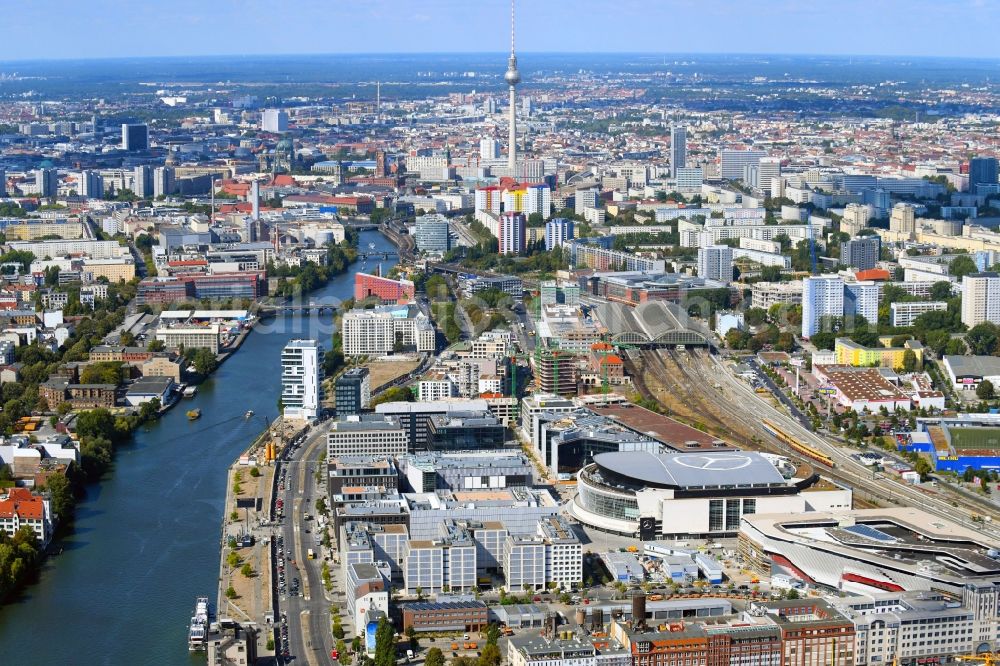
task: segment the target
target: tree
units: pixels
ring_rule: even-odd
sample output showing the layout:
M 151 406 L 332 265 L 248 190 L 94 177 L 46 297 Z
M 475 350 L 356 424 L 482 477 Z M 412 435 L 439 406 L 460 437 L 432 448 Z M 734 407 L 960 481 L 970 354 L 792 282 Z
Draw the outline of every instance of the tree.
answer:
M 142 403 L 139 410 L 139 418 L 141 422 L 146 422 L 156 418 L 161 407 L 161 403 L 159 397 L 155 397 L 150 400 Z
M 965 275 L 978 272 L 978 269 L 973 259 L 967 255 L 959 255 L 952 260 L 949 265 L 949 273 L 960 281 Z
M 165 344 L 162 340 L 154 339 L 147 344 L 147 349 L 152 352 L 160 352 L 165 350 Z
M 442 651 L 436 647 L 431 647 L 428 651 L 425 657 L 425 666 L 444 666 L 445 659 Z
M 953 285 L 950 281 L 945 280 L 936 282 L 931 286 L 930 293 L 932 300 L 943 301 L 951 297 Z
M 993 384 L 990 380 L 984 380 L 976 387 L 976 396 L 982 400 L 991 400 L 995 398 L 995 388 Z
M 767 311 L 762 308 L 749 308 L 744 315 L 746 324 L 755 327 L 764 323 L 767 318 Z
M 46 479 L 45 488 L 49 493 L 51 498 L 51 507 L 60 520 L 64 522 L 68 520 L 72 515 L 76 501 L 72 485 L 65 475 L 59 474 L 52 474 Z
M 244 563 L 241 569 L 241 573 L 244 577 L 249 578 L 253 576 L 253 569 L 249 563 Z
M 107 361 L 89 364 L 85 367 L 80 374 L 80 382 L 84 384 L 103 384 L 118 385 L 122 379 L 122 363 L 117 361 Z
M 499 626 L 495 623 L 490 623 L 488 626 L 486 635 L 487 641 L 487 645 L 497 645 L 501 634 Z
M 412 625 L 407 628 L 405 633 L 410 644 L 412 650 L 418 650 L 418 641 L 416 631 Z
M 918 366 L 918 360 L 915 352 L 911 349 L 907 349 L 903 352 L 902 363 L 903 370 L 907 372 L 912 372 L 916 370 Z
M 933 467 L 927 459 L 921 456 L 914 462 L 914 470 L 920 475 L 921 481 L 926 480 L 933 471 Z
M 999 328 L 994 324 L 990 322 L 983 322 L 970 329 L 966 335 L 966 342 L 974 355 L 991 355 L 995 352 L 997 348 Z
M 216 354 L 206 348 L 191 348 L 184 351 L 184 357 L 191 363 L 197 373 L 201 375 L 209 375 L 215 370 L 218 364 Z
M 502 662 L 502 656 L 498 646 L 494 644 L 487 644 L 482 651 L 478 661 L 478 666 L 499 666 Z
M 376 633 L 375 640 L 376 644 L 374 658 L 374 666 L 396 666 L 396 658 L 395 633 L 392 626 L 386 618 L 382 617 L 379 621 Z

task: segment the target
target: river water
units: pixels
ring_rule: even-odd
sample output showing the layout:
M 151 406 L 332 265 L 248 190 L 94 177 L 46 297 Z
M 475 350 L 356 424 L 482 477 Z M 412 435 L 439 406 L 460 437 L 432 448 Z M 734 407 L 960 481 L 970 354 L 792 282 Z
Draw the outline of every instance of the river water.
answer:
M 307 316 L 289 315 L 265 322 L 247 337 L 242 347 L 201 386 L 196 398 L 184 400 L 156 423 L 135 433 L 133 441 L 119 449 L 112 471 L 97 485 L 90 486 L 78 507 L 74 532 L 57 545 L 64 551 L 47 562 L 37 583 L 0 611 L 0 650 L 4 664 L 110 664 L 119 665 L 204 663 L 204 652 L 196 658 L 188 653 L 186 635 L 196 596 L 216 597 L 221 527 L 227 467 L 264 427 L 264 417 L 275 419 L 280 388 L 280 350 L 290 338 L 317 338 L 329 346 L 333 315 Z M 375 263 L 358 261 L 345 273 L 336 277 L 325 287 L 309 295 L 309 300 L 330 301 L 352 297 L 354 272 L 374 269 Z M 360 245 L 363 250 L 372 242 L 379 251 L 395 249 L 378 231 L 361 232 Z M 195 406 L 203 409 L 201 420 L 190 422 L 184 413 Z M 256 415 L 247 421 L 242 417 L 249 408 Z M 396 260 L 381 262 L 386 271 Z

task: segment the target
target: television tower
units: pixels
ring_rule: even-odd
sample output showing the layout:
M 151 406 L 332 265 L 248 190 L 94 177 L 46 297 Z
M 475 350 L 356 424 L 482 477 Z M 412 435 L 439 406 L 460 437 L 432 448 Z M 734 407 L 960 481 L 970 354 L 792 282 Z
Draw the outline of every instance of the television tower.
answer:
M 515 44 L 515 27 L 514 0 L 511 0 L 511 48 L 507 71 L 504 77 L 509 87 L 509 124 L 508 169 L 511 177 L 517 178 L 516 167 L 516 95 L 515 88 L 522 79 L 517 68 L 517 61 L 514 48 Z

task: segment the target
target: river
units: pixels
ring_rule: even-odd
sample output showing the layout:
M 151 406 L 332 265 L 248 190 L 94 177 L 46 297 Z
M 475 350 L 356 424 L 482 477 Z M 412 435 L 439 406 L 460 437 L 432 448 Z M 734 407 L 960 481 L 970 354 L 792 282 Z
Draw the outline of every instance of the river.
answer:
M 265 323 L 248 336 L 241 348 L 201 386 L 196 398 L 185 400 L 148 429 L 137 431 L 132 441 L 118 450 L 113 468 L 100 483 L 89 487 L 78 507 L 74 532 L 57 544 L 64 552 L 48 560 L 37 583 L 0 611 L 0 643 L 6 664 L 177 664 L 204 663 L 204 652 L 195 658 L 188 653 L 186 635 L 196 596 L 216 596 L 226 469 L 264 426 L 264 417 L 275 419 L 280 391 L 280 351 L 288 339 L 313 336 L 329 346 L 333 315 L 287 315 Z M 324 301 L 352 297 L 354 272 L 375 268 L 360 261 L 309 297 Z M 376 231 L 360 233 L 360 247 L 394 251 L 392 244 Z M 184 413 L 195 406 L 204 411 L 201 420 L 189 422 Z M 256 413 L 249 421 L 242 417 L 249 408 Z M 396 261 L 381 262 L 386 271 Z

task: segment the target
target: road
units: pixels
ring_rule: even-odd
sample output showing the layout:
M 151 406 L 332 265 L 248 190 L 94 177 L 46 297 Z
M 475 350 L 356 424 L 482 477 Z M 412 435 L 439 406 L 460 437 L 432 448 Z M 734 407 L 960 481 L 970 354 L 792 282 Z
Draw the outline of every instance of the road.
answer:
M 278 496 L 282 499 L 286 513 L 280 528 L 285 550 L 286 594 L 280 594 L 277 587 L 278 573 L 274 572 L 280 612 L 286 614 L 288 625 L 288 646 L 290 657 L 311 665 L 330 664 L 329 653 L 333 649 L 329 613 L 331 601 L 324 589 L 321 574 L 322 558 L 314 506 L 316 498 L 325 497 L 325 478 L 317 485 L 315 473 L 320 464 L 318 458 L 325 445 L 325 428 L 313 428 L 307 435 L 304 442 L 290 451 L 289 460 L 280 462 L 281 470 L 285 472 L 283 488 L 279 486 Z M 302 581 L 299 595 L 289 596 L 291 583 L 297 578 Z M 317 554 L 317 560 L 309 560 L 306 553 L 311 547 Z M 330 572 L 335 574 L 334 589 L 338 585 L 336 567 L 332 567 Z M 312 517 L 309 521 L 304 520 L 307 513 Z

